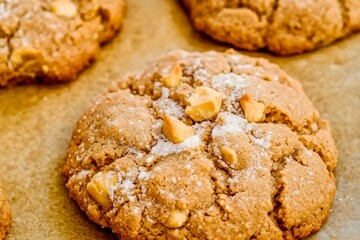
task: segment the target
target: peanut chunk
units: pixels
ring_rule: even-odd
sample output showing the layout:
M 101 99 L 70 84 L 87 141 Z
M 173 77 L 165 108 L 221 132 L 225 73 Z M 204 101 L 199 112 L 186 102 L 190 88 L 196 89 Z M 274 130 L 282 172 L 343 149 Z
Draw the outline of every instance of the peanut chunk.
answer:
M 182 73 L 181 68 L 179 63 L 175 63 L 177 64 L 174 64 L 170 72 L 169 76 L 163 78 L 162 81 L 166 87 L 170 88 L 173 87 L 177 86 L 179 84 L 182 77 Z
M 163 132 L 167 139 L 174 143 L 180 143 L 184 141 L 188 138 L 194 135 L 194 131 L 193 127 L 187 125 L 181 121 L 174 117 L 167 115 L 164 117 Z
M 118 183 L 118 179 L 116 175 L 102 172 L 98 172 L 100 173 L 95 174 L 92 179 L 87 185 L 87 190 L 91 197 L 103 207 L 107 208 L 112 206 L 110 205 L 112 205 L 111 201 L 109 197 L 109 193 L 108 191 L 110 188 Z
M 58 1 L 54 1 L 51 6 L 51 11 L 57 15 L 62 17 L 71 18 L 77 15 L 77 6 L 70 0 L 56 0 Z
M 223 160 L 228 163 L 231 164 L 236 164 L 238 160 L 238 159 L 237 155 L 234 149 L 227 147 L 226 148 L 225 146 L 221 148 L 220 151 L 222 155 Z
M 262 103 L 255 101 L 250 95 L 246 94 L 241 97 L 240 102 L 242 108 L 245 114 L 245 118 L 249 121 L 247 122 L 258 122 L 262 120 L 264 113 L 265 109 L 265 105 Z
M 226 199 L 222 196 L 220 194 L 220 198 L 215 201 L 224 209 L 224 210 L 228 212 L 232 212 L 233 210 L 233 208 L 229 205 L 226 203 Z
M 183 226 L 186 222 L 188 218 L 188 213 L 187 211 L 183 211 L 175 210 L 171 212 L 164 225 L 169 228 L 179 228 Z
M 11 55 L 10 60 L 13 68 L 16 69 L 21 69 L 25 70 L 26 69 L 32 68 L 34 69 L 41 68 L 43 59 L 43 57 L 42 53 L 38 50 L 32 47 L 28 46 L 24 47 L 22 47 L 14 50 L 12 54 Z
M 215 116 L 219 113 L 221 106 L 222 101 L 221 94 L 213 89 L 206 87 L 197 87 L 191 97 L 187 99 L 188 105 L 185 110 L 185 114 L 187 114 L 193 120 L 198 122 L 209 119 Z

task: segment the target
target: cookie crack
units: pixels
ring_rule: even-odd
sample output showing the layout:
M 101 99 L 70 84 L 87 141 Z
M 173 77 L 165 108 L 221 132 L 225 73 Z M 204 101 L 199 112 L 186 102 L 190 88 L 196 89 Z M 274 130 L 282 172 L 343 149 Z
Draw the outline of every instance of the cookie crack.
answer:
M 13 67 L 11 61 L 11 57 L 15 49 L 12 44 L 11 42 L 15 35 L 19 30 L 21 27 L 21 21 L 20 19 L 17 23 L 17 24 L 14 31 L 9 35 L 6 36 L 7 43 L 8 47 L 8 57 L 7 61 L 8 67 L 9 69 L 13 70 Z
M 258 79 L 268 82 L 275 82 L 274 79 L 270 78 L 272 77 L 259 75 L 254 76 L 254 74 L 245 72 L 240 74 L 236 73 L 234 67 L 234 63 L 236 66 L 237 62 L 233 63 L 230 59 L 227 59 L 227 63 L 230 69 L 230 73 L 233 73 L 240 76 L 246 76 L 255 77 Z M 284 76 L 278 75 L 277 75 L 278 81 L 276 81 L 276 82 L 280 84 L 288 87 L 296 91 L 298 91 L 298 90 L 292 83 L 288 78 L 287 80 Z M 264 69 L 264 64 L 273 64 L 271 63 L 266 61 L 265 63 L 260 61 L 257 61 L 253 66 L 252 64 L 252 68 L 258 67 L 266 71 L 265 67 Z M 230 49 L 226 50 L 227 55 L 228 54 L 237 54 L 239 53 L 235 50 L 233 49 Z M 275 67 L 277 66 L 272 66 Z
M 268 112 L 265 114 L 265 118 L 264 123 L 282 124 L 288 127 L 292 132 L 297 134 L 298 135 L 313 135 L 317 132 L 315 132 L 311 129 L 311 125 L 315 123 L 317 123 L 318 118 L 314 121 L 307 121 L 306 125 L 302 124 L 301 126 L 297 126 L 289 119 L 285 113 L 279 110 L 272 107 L 267 107 Z
M 272 168 L 270 172 L 273 179 L 273 186 L 276 191 L 272 197 L 273 207 L 272 212 L 271 210 L 268 214 L 273 217 L 271 219 L 276 221 L 274 222 L 281 231 L 288 230 L 283 227 L 283 221 L 279 215 L 279 211 L 282 205 L 282 203 L 279 199 L 285 187 L 285 185 L 281 180 L 281 173 L 279 172 L 285 168 L 286 164 L 285 156 L 284 156 L 277 160 L 273 160 L 273 163 Z M 288 155 L 291 156 L 293 155 Z
M 271 8 L 271 11 L 269 15 L 268 14 L 267 22 L 268 26 L 267 27 L 266 33 L 264 38 L 265 38 L 266 45 L 268 48 L 269 34 L 272 31 L 271 26 L 272 26 L 274 22 L 275 14 L 276 14 L 279 7 L 279 4 L 280 0 L 275 0 Z
M 339 6 L 341 10 L 342 18 L 342 34 L 345 34 L 347 32 L 348 28 L 349 20 L 350 22 L 349 15 L 349 10 L 346 6 L 345 0 L 338 0 Z

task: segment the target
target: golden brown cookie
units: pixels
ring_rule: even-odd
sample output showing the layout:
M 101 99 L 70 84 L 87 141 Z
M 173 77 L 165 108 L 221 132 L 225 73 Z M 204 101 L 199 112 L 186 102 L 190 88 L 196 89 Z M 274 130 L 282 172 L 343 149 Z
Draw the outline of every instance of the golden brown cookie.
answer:
M 5 198 L 4 194 L 2 189 L 0 187 L 0 240 L 6 239 L 5 238 L 10 229 L 11 223 L 12 222 L 11 209 L 9 204 Z
M 129 75 L 87 111 L 78 122 L 69 147 L 64 171 L 71 196 L 94 222 L 109 228 L 122 239 L 294 239 L 303 238 L 318 230 L 327 218 L 335 190 L 334 170 L 337 160 L 336 150 L 327 121 L 323 120 L 303 91 L 299 83 L 287 75 L 277 66 L 263 59 L 250 58 L 231 51 L 225 53 L 213 52 L 200 53 L 196 52 L 174 51 L 151 65 L 141 74 Z M 119 90 L 128 86 L 131 90 Z
M 278 0 L 222 0 L 214 1 L 192 0 L 182 0 L 189 12 L 190 17 L 196 29 L 207 34 L 218 41 L 229 43 L 236 47 L 248 50 L 256 50 L 265 48 L 277 54 L 284 55 L 300 53 L 321 47 L 360 29 L 360 1 L 356 0 L 345 0 L 341 1 L 335 0 L 316 0 L 312 1 L 286 0 L 276 1 Z
M 5 0 L 0 0 L 0 87 L 36 82 L 51 83 L 64 82 L 74 80 L 78 74 L 82 70 L 94 60 L 99 52 L 100 44 L 111 39 L 119 29 L 124 15 L 125 5 L 125 0 L 15 0 L 11 1 Z

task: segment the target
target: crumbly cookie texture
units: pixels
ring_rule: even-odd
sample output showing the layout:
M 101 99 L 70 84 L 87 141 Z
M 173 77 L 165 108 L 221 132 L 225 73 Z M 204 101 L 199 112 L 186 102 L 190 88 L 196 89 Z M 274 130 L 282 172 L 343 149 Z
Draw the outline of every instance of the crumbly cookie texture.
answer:
M 77 123 L 68 151 L 64 172 L 70 194 L 93 221 L 104 227 L 108 227 L 122 239 L 296 239 L 303 238 L 318 230 L 327 218 L 335 191 L 335 183 L 333 173 L 337 160 L 336 148 L 327 122 L 320 117 L 318 112 L 305 95 L 299 83 L 287 75 L 277 66 L 265 60 L 247 57 L 230 50 L 224 53 L 212 52 L 203 53 L 179 51 L 172 52 L 150 66 L 141 74 L 130 74 L 86 112 Z M 170 76 L 181 77 L 170 88 L 165 85 Z M 174 74 L 174 67 L 179 66 L 182 74 Z
M 6 239 L 5 238 L 10 229 L 11 224 L 12 220 L 11 209 L 9 204 L 5 198 L 5 196 L 2 189 L 0 187 L 0 240 Z
M 190 17 L 196 29 L 207 34 L 218 41 L 229 43 L 237 47 L 248 50 L 256 50 L 266 48 L 275 53 L 282 55 L 286 55 L 300 53 L 321 47 L 360 29 L 360 1 L 356 0 L 334 0 L 312 1 L 284 0 L 220 0 L 214 1 L 192 0 L 182 0 L 189 13 Z
M 64 82 L 74 80 L 78 74 L 82 70 L 94 60 L 99 52 L 100 44 L 111 39 L 119 29 L 124 15 L 125 5 L 125 0 L 4 0 L 0 0 L 0 87 L 36 82 L 51 83 Z

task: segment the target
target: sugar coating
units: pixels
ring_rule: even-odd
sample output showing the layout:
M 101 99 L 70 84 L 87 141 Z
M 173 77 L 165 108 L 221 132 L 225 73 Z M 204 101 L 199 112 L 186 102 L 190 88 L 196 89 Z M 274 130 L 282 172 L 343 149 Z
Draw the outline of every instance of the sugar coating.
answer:
M 336 165 L 336 149 L 327 122 L 319 114 L 305 95 L 300 85 L 276 66 L 262 59 L 249 58 L 232 51 L 223 53 L 174 51 L 155 62 L 142 74 L 134 75 L 126 81 L 127 90 L 113 89 L 89 109 L 78 122 L 70 145 L 64 170 L 70 194 L 91 219 L 104 227 L 108 227 L 122 239 L 204 239 L 266 239 L 296 239 L 303 238 L 320 228 L 328 214 L 335 190 L 333 171 Z M 223 98 L 220 111 L 215 117 L 199 122 L 194 121 L 184 113 L 189 97 L 198 86 L 205 86 L 219 92 Z M 105 185 L 112 205 L 104 207 L 97 203 L 83 187 L 99 172 L 105 173 L 110 181 L 115 174 L 119 180 L 116 184 Z M 162 131 L 163 119 L 166 114 L 171 115 L 194 129 L 195 134 L 182 142 L 175 144 L 167 139 Z M 263 120 L 254 124 L 247 120 L 238 101 L 246 93 L 265 105 Z M 175 64 L 181 65 L 182 77 L 180 83 L 170 88 L 164 86 L 161 80 Z M 223 146 L 233 149 L 237 156 L 237 162 L 229 163 L 224 160 L 220 151 Z M 174 216 L 182 217 L 177 223 Z

